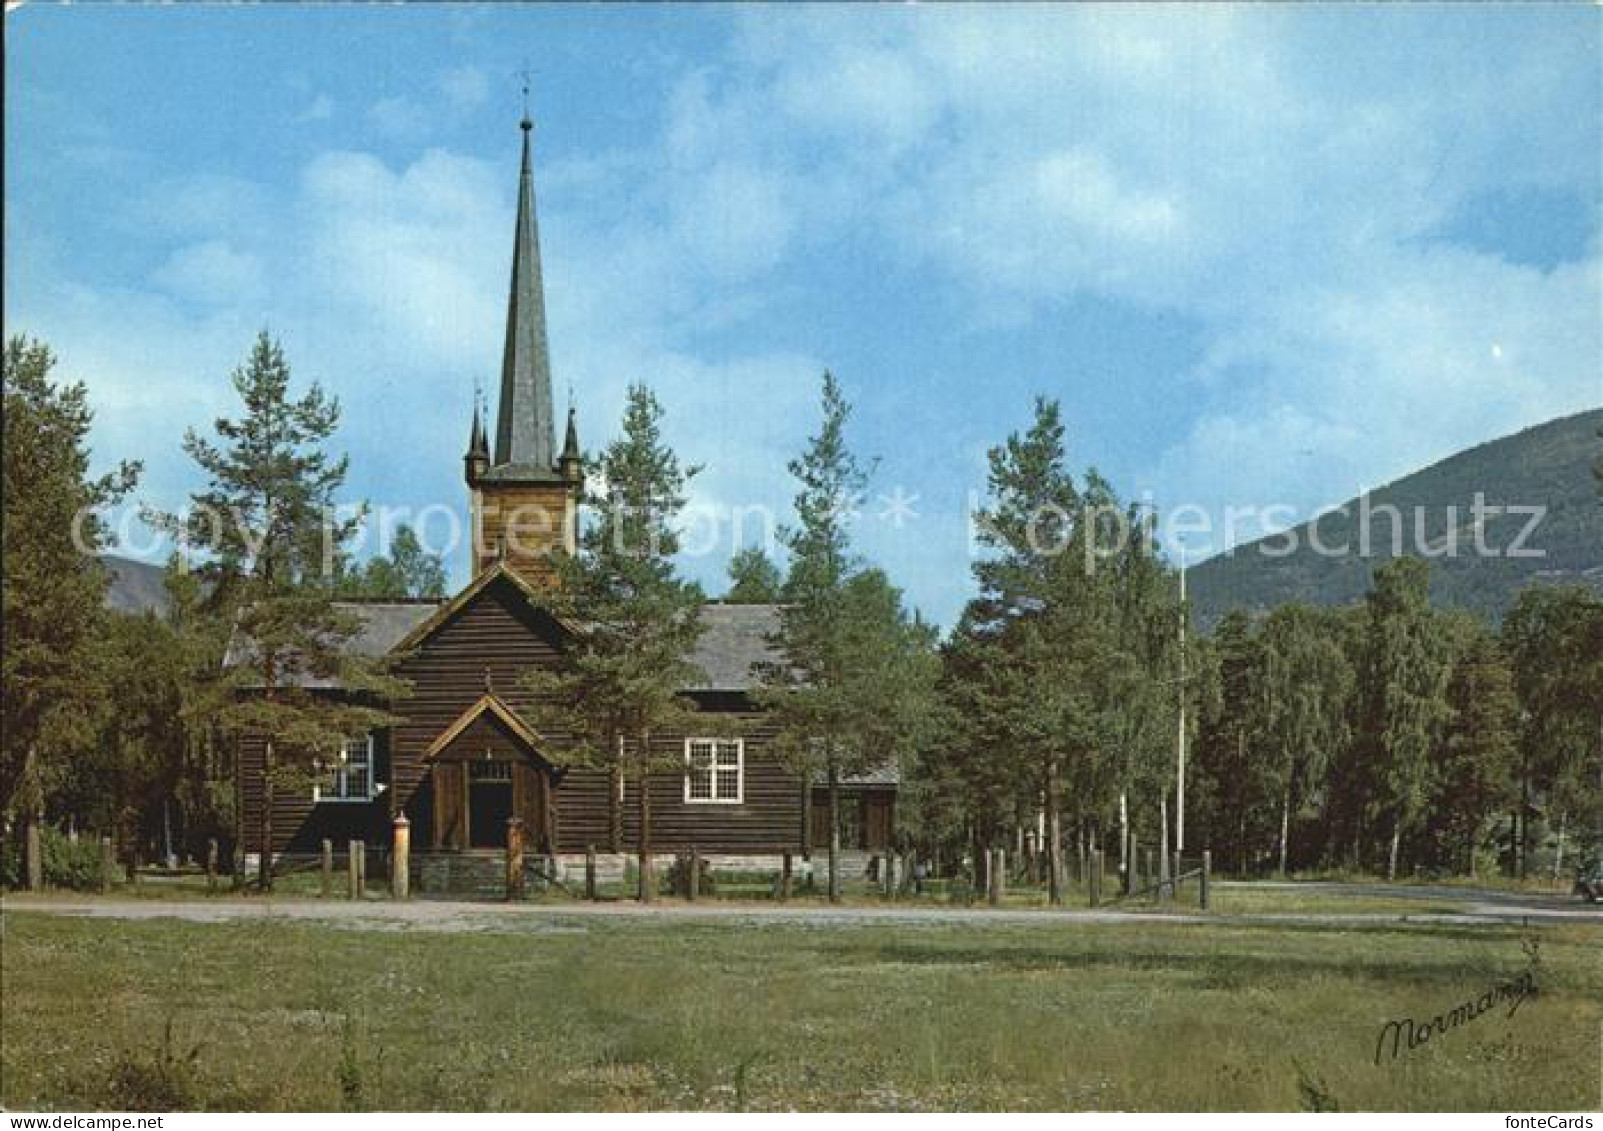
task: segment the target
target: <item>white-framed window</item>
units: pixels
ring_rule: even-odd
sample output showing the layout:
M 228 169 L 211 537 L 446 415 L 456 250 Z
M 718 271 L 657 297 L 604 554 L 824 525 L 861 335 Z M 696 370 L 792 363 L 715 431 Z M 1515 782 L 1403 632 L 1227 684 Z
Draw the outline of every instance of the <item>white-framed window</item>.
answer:
M 345 741 L 332 765 L 327 767 L 313 792 L 314 802 L 367 802 L 377 796 L 377 784 L 375 780 L 374 737 L 370 732 L 365 738 Z
M 743 800 L 744 774 L 744 739 L 687 738 L 685 744 L 686 769 L 684 787 L 684 801 L 696 804 L 740 804 Z

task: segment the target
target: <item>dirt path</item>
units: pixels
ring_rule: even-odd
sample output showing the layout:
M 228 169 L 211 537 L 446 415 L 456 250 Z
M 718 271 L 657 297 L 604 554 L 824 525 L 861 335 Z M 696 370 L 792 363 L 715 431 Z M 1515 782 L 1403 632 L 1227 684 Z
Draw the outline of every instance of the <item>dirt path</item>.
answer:
M 406 902 L 291 899 L 132 900 L 12 896 L 0 902 L 0 913 L 38 913 L 133 920 L 172 919 L 209 923 L 261 920 L 321 921 L 363 929 L 416 929 L 436 931 L 512 930 L 543 931 L 583 930 L 586 920 L 649 920 L 831 928 L 880 925 L 933 926 L 1040 923 L 1083 924 L 1157 922 L 1183 924 L 1264 923 L 1359 924 L 1393 922 L 1485 925 L 1526 920 L 1603 922 L 1603 909 L 1520 894 L 1449 888 L 1370 888 L 1360 885 L 1328 885 L 1359 893 L 1417 898 L 1422 904 L 1419 913 L 1270 913 L 1246 915 L 1207 915 L 1181 910 L 1171 912 L 1074 909 L 1059 910 L 938 907 L 806 906 L 664 902 L 644 906 L 631 902 L 551 904 L 510 904 L 415 900 Z M 1431 903 L 1445 904 L 1450 910 L 1430 910 Z

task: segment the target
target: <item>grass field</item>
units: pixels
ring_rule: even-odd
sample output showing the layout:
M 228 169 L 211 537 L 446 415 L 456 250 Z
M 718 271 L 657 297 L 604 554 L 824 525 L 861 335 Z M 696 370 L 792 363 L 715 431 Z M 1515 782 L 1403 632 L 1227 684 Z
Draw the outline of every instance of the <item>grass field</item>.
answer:
M 1603 929 L 1587 924 L 1538 928 L 1122 923 L 758 925 L 542 914 L 474 923 L 484 929 L 444 931 L 298 922 L 216 923 L 86 920 L 9 910 L 4 914 L 0 1098 L 6 1108 L 203 1107 L 258 1109 L 1298 1109 L 1589 1109 L 1598 1105 Z M 1387 1020 L 1440 1014 L 1529 968 L 1534 950 L 1539 994 L 1511 1015 L 1502 1006 L 1376 1066 L 1376 1039 Z

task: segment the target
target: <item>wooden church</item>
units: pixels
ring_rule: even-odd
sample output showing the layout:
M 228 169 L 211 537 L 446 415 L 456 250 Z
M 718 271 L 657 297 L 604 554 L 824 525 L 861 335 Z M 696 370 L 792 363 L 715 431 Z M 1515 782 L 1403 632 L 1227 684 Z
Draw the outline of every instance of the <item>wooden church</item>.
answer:
M 263 740 L 247 739 L 240 753 L 246 861 L 267 849 L 278 859 L 315 856 L 323 840 L 387 846 L 395 815 L 409 818 L 419 890 L 447 890 L 453 867 L 464 874 L 475 855 L 500 855 L 511 816 L 520 817 L 529 849 L 570 877 L 592 848 L 615 870 L 637 847 L 635 782 L 616 772 L 570 764 L 561 735 L 542 725 L 542 710 L 524 686 L 529 667 L 563 665 L 571 629 L 548 610 L 552 552 L 576 549 L 582 466 L 575 413 L 569 409 L 562 448 L 557 448 L 531 156 L 531 122 L 525 117 L 504 352 L 493 438 L 475 408 L 464 463 L 472 532 L 472 580 L 449 600 L 350 601 L 363 626 L 348 647 L 364 656 L 397 658 L 396 673 L 412 686 L 411 696 L 386 708 L 405 721 L 348 744 L 309 790 L 273 789 L 274 845 L 261 844 Z M 695 847 L 715 866 L 761 869 L 828 843 L 827 809 L 821 789 L 797 779 L 771 752 L 772 727 L 750 698 L 760 665 L 771 660 L 776 607 L 710 603 L 703 609 L 703 634 L 690 659 L 704 677 L 682 693 L 709 722 L 704 732 L 664 736 L 665 753 L 682 753 L 683 771 L 650 777 L 653 852 L 669 857 Z M 896 780 L 891 773 L 852 781 L 844 792 L 842 841 L 851 870 L 892 841 Z

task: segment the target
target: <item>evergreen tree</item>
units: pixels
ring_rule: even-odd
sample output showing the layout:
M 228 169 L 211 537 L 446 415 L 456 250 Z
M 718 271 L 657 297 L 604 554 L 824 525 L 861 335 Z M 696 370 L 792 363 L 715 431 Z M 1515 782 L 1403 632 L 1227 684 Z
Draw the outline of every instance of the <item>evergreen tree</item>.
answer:
M 1105 607 L 1095 589 L 1106 578 L 1083 566 L 1092 529 L 1083 520 L 1082 496 L 1067 468 L 1060 408 L 1056 402 L 1038 397 L 1031 426 L 989 452 L 988 502 L 975 517 L 980 543 L 988 552 L 973 568 L 981 592 L 970 617 L 974 631 L 996 643 L 990 659 L 997 680 L 990 704 L 997 717 L 989 726 L 1006 737 L 1005 745 L 987 752 L 989 757 L 1009 760 L 1020 781 L 1028 781 L 1044 815 L 1049 898 L 1055 905 L 1064 898 L 1063 803 L 1069 770 L 1082 791 L 1097 789 L 1106 768 L 1096 762 L 1103 745 L 1095 689 L 1108 674 Z
M 828 883 L 830 899 L 840 899 L 840 788 L 842 779 L 893 764 L 913 747 L 928 716 L 922 707 L 934 672 L 931 634 L 904 612 L 899 595 L 878 572 L 861 570 L 851 549 L 848 523 L 867 478 L 844 440 L 850 408 L 835 377 L 826 372 L 823 384 L 823 421 L 802 455 L 788 465 L 801 486 L 795 499 L 798 524 L 781 532 L 792 563 L 774 643 L 783 659 L 765 667 L 757 701 L 772 712 L 777 726 L 776 748 L 808 786 L 820 775 L 826 783 L 829 812 Z
M 216 420 L 217 444 L 190 430 L 183 446 L 209 480 L 185 515 L 154 516 L 208 558 L 203 568 L 217 610 L 231 615 L 242 661 L 224 673 L 225 690 L 216 699 L 216 721 L 230 736 L 259 735 L 263 740 L 259 881 L 264 892 L 272 888 L 273 812 L 277 790 L 306 788 L 320 767 L 336 759 L 344 743 L 396 720 L 372 704 L 401 697 L 407 690 L 376 662 L 351 655 L 345 645 L 361 626 L 355 615 L 335 605 L 329 574 L 360 519 L 336 519 L 335 497 L 346 476 L 347 460 L 331 458 L 323 447 L 338 427 L 339 406 L 314 382 L 300 399 L 290 399 L 290 369 L 279 346 L 264 331 L 231 381 L 244 406 L 241 417 Z M 346 692 L 341 698 L 312 693 L 309 680 L 334 680 Z
M 618 782 L 628 772 L 635 785 L 638 826 L 639 900 L 654 898 L 650 778 L 654 770 L 684 771 L 684 751 L 658 741 L 664 734 L 714 726 L 682 693 L 703 678 L 688 658 L 700 636 L 703 596 L 698 586 L 679 578 L 673 560 L 679 546 L 676 522 L 685 504 L 685 487 L 699 468 L 684 468 L 661 436 L 662 409 L 650 389 L 638 383 L 628 389 L 622 435 L 587 465 L 585 503 L 591 513 L 575 555 L 556 558 L 560 584 L 551 597 L 553 610 L 578 627 L 564 669 L 530 671 L 526 679 L 560 727 L 572 735 L 575 761 L 610 769 Z
M 0 711 L 4 732 L 0 748 L 0 814 L 23 813 L 30 822 L 44 811 L 54 791 L 70 771 L 71 759 L 93 743 L 99 711 L 109 686 L 103 648 L 107 622 L 103 604 L 108 578 L 96 555 L 109 543 L 109 533 L 96 511 L 117 501 L 134 485 L 139 465 L 125 463 L 104 476 L 90 476 L 87 442 L 92 417 L 83 383 L 59 384 L 50 378 L 55 359 L 45 344 L 14 335 L 5 345 L 3 367 L 3 550 L 3 648 L 0 652 Z
M 764 604 L 777 603 L 781 597 L 784 581 L 780 571 L 759 546 L 740 549 L 731 559 L 728 568 L 731 585 L 723 600 L 730 604 Z

